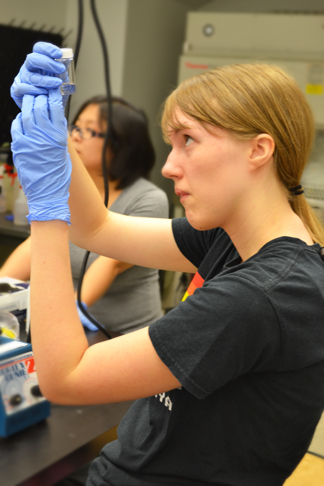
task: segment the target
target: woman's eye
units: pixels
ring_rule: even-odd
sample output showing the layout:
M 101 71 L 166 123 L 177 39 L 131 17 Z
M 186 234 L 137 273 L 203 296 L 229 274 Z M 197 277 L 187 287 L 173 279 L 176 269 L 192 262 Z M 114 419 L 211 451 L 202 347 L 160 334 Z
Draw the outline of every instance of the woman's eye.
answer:
M 185 136 L 185 146 L 186 146 L 190 145 L 193 141 L 193 140 L 190 136 L 186 135 Z

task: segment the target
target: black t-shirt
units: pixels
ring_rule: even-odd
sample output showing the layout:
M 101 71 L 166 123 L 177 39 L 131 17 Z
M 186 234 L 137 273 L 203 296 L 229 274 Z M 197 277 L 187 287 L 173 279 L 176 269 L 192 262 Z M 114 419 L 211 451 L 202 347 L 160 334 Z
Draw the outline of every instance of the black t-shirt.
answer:
M 118 433 L 119 440 L 106 446 L 91 468 L 87 485 L 104 485 L 151 486 L 155 485 L 280 486 L 292 472 L 307 450 L 324 406 L 324 264 L 319 255 L 320 245 L 308 246 L 298 239 L 283 237 L 269 242 L 254 256 L 243 263 L 226 233 L 220 229 L 203 232 L 195 231 L 184 218 L 173 222 L 174 237 L 180 250 L 198 269 L 189 290 L 187 299 L 150 327 L 150 337 L 159 356 L 181 383 L 181 388 L 135 402 L 119 426 Z

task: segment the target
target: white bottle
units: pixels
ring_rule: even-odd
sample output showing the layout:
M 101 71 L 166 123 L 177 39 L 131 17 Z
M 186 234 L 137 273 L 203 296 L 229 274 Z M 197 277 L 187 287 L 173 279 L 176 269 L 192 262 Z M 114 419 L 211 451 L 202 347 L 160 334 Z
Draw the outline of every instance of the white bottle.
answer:
M 29 213 L 29 211 L 26 197 L 21 186 L 19 186 L 19 190 L 18 195 L 14 203 L 13 208 L 13 213 L 14 219 L 13 221 L 15 225 L 27 225 L 28 223 L 27 216 Z
M 2 213 L 6 212 L 7 208 L 7 200 L 5 188 L 4 183 L 4 169 L 3 165 L 0 165 L 0 213 Z

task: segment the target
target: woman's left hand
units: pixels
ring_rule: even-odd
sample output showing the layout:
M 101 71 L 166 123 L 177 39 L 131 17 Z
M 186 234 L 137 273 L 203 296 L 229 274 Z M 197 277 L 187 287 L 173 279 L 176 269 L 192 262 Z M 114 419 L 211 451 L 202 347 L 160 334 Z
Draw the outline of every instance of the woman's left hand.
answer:
M 27 95 L 23 96 L 22 111 L 13 122 L 11 130 L 12 138 L 11 146 L 14 163 L 17 169 L 18 177 L 28 201 L 29 211 L 28 222 L 34 220 L 43 221 L 48 220 L 59 219 L 70 222 L 70 214 L 68 202 L 72 167 L 70 157 L 67 148 L 67 124 L 64 113 L 60 88 L 49 91 L 48 95 L 41 95 L 37 96 Z
M 56 76 L 65 72 L 65 66 L 61 63 L 54 60 L 62 57 L 62 52 L 58 47 L 52 44 L 43 42 L 37 42 L 33 48 L 33 53 L 27 55 L 26 59 L 21 67 L 19 72 L 15 78 L 10 90 L 11 96 L 20 109 L 22 106 L 23 96 L 27 94 L 34 95 L 47 94 L 49 89 L 56 89 L 62 84 L 62 80 Z

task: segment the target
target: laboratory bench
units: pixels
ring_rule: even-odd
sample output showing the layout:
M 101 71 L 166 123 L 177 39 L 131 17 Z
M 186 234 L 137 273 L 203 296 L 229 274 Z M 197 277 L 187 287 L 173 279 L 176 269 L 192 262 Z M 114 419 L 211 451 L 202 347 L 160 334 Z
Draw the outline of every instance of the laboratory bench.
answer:
M 0 484 L 4 486 L 51 486 L 98 456 L 101 449 L 114 435 L 112 431 L 119 423 L 133 402 L 122 402 L 113 404 L 78 406 L 51 405 L 51 415 L 45 420 L 7 438 L 0 438 Z M 85 331 L 90 345 L 107 339 L 100 331 L 96 332 Z

